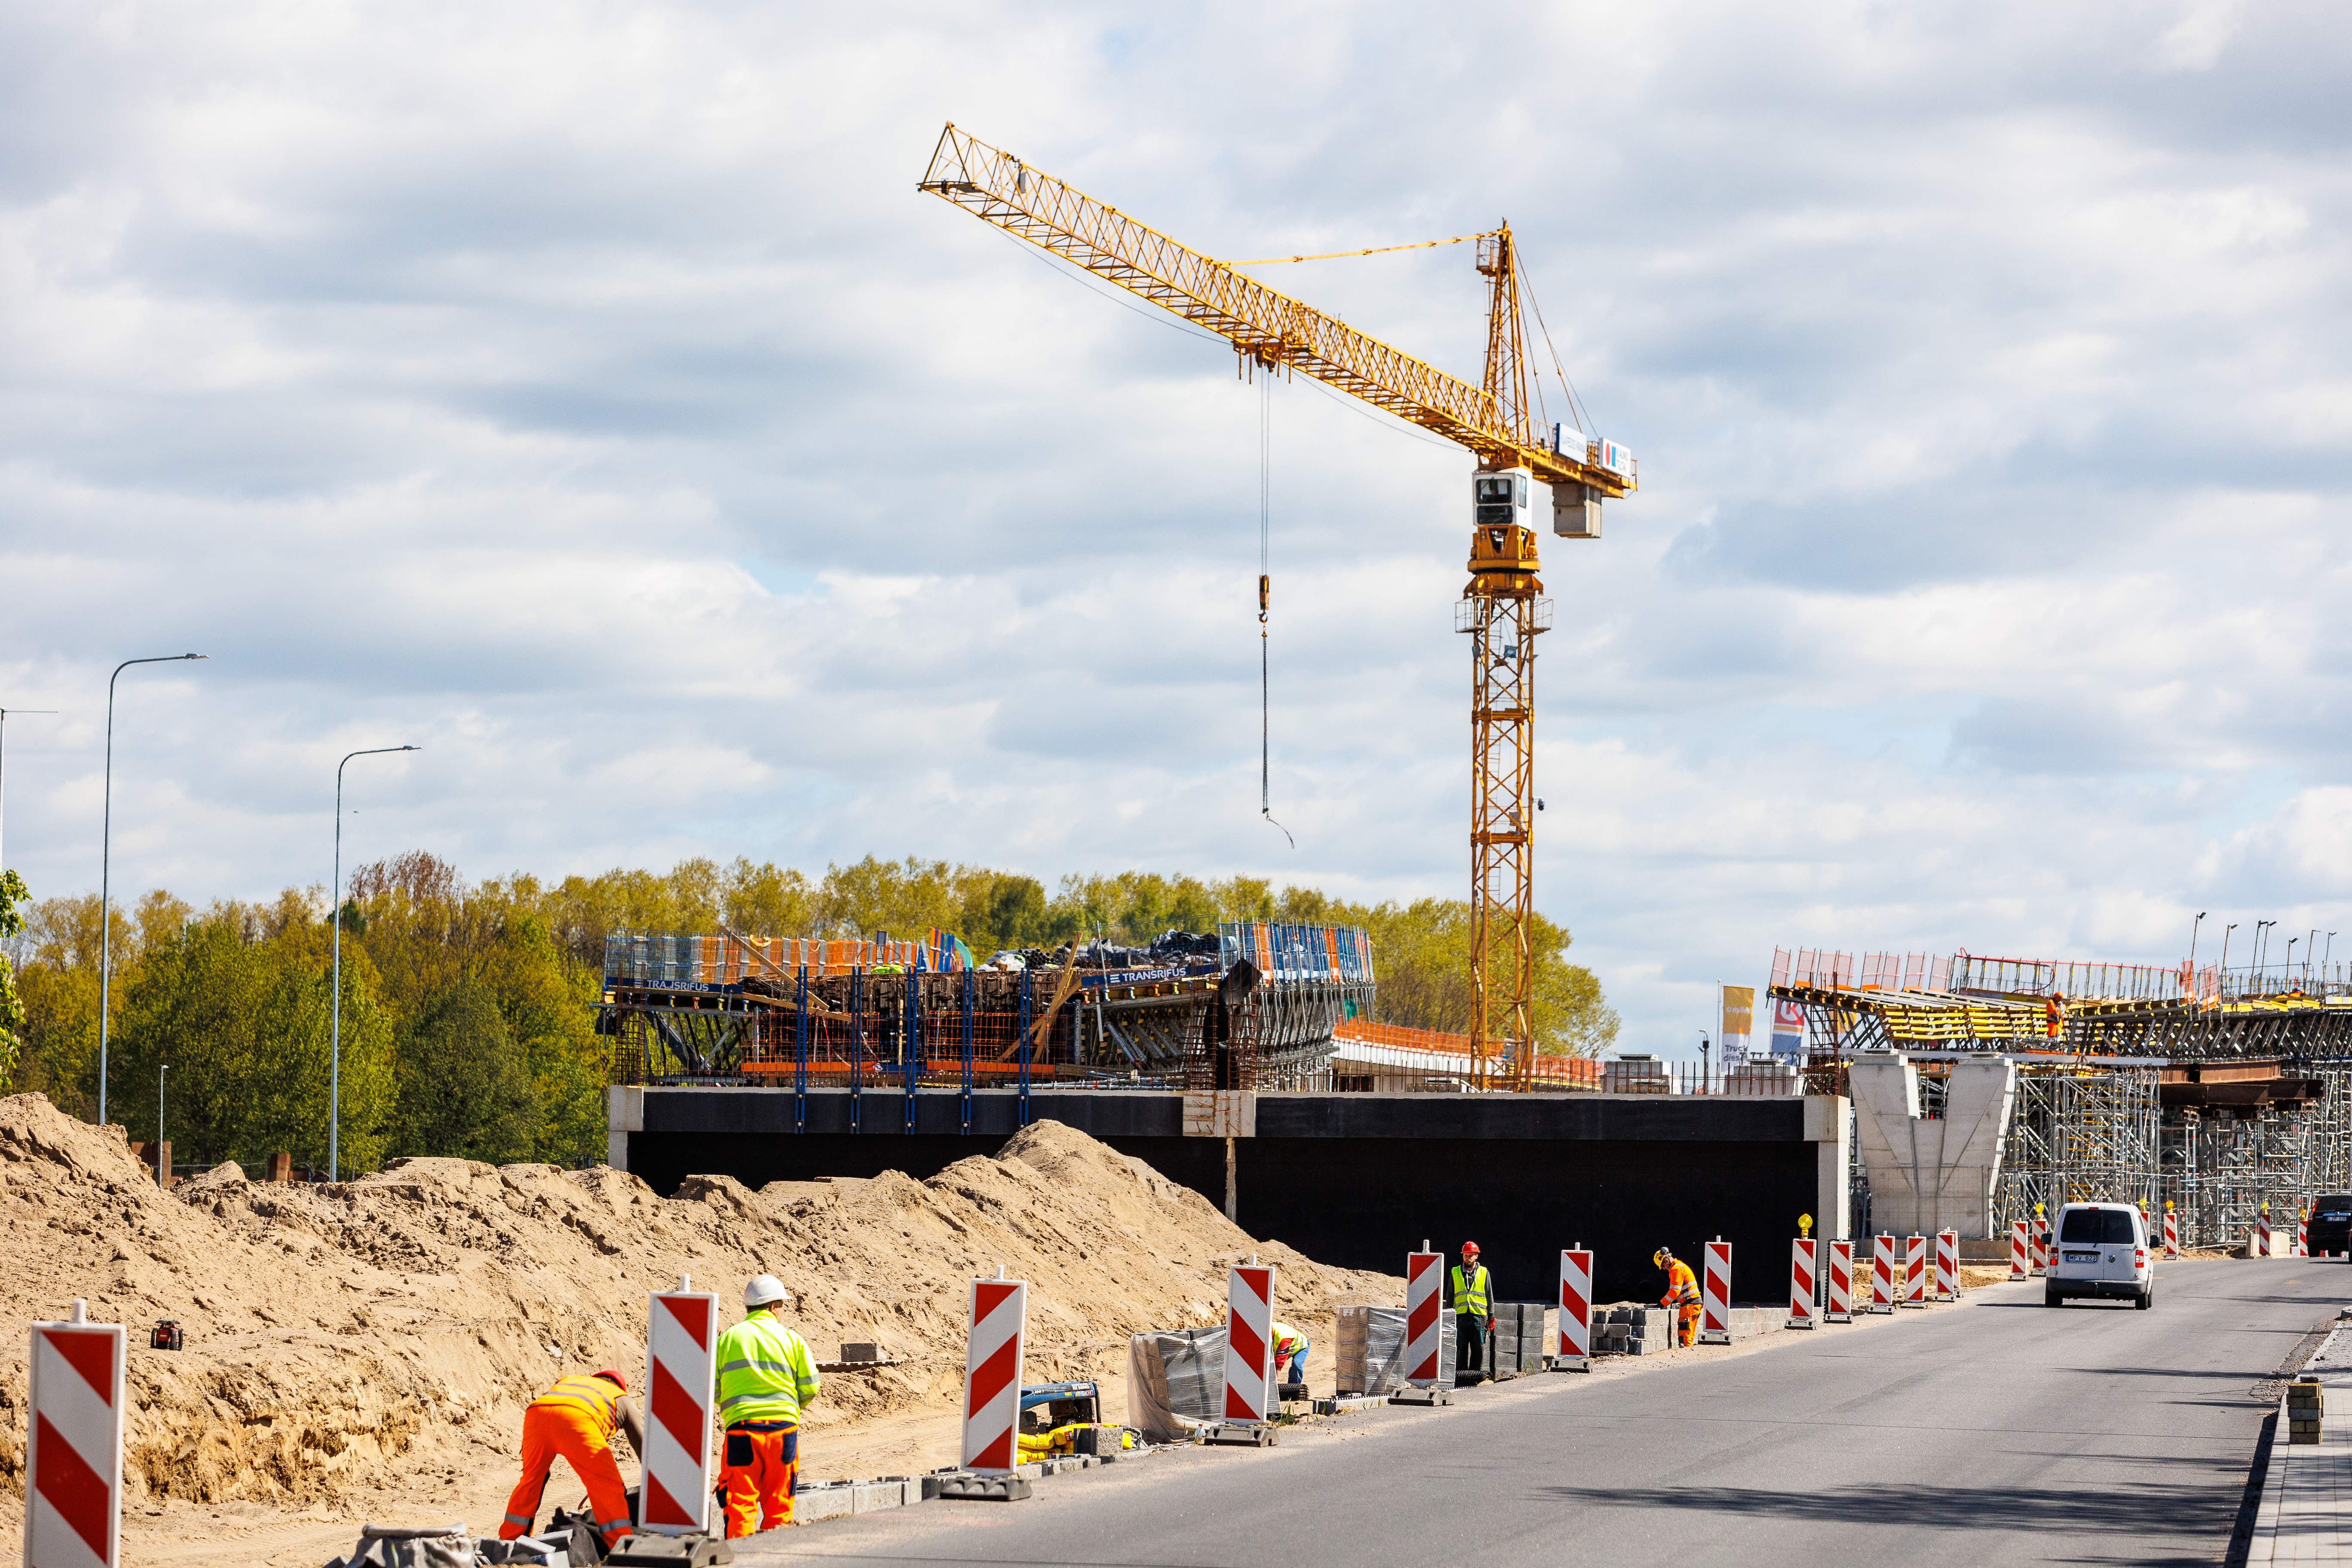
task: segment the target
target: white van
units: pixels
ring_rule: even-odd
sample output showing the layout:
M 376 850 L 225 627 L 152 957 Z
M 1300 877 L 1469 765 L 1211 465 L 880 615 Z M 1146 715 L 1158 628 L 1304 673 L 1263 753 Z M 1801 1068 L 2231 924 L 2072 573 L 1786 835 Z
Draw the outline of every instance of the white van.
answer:
M 2045 1282 L 2045 1306 L 2055 1307 L 2074 1297 L 2130 1300 L 2139 1310 L 2152 1308 L 2154 1263 L 2142 1219 L 2137 1208 L 2122 1204 L 2068 1204 L 2058 1215 Z

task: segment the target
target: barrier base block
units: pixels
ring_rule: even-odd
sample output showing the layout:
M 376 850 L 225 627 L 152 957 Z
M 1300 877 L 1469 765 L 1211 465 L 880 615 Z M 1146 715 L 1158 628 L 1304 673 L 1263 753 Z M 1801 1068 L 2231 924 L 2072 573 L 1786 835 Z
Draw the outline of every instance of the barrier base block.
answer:
M 1882 1306 L 1874 1304 L 1868 1310 L 1873 1315 L 1892 1315 L 1895 1310 L 1894 1305 L 1890 1304 Z
M 677 1536 L 634 1534 L 622 1538 L 604 1562 L 611 1565 L 663 1565 L 667 1568 L 711 1568 L 734 1562 L 729 1542 L 697 1532 Z
M 992 1475 L 966 1474 L 940 1478 L 935 1496 L 941 1500 L 972 1500 L 1008 1501 L 1027 1500 L 1034 1495 L 1031 1479 L 1019 1475 Z
M 1376 1408 L 1390 1403 L 1385 1396 L 1341 1394 L 1329 1398 L 1317 1398 L 1311 1401 L 1312 1413 L 1318 1415 L 1329 1415 L 1349 1411 Z
M 1832 1310 L 1823 1312 L 1823 1321 L 1828 1323 L 1838 1324 L 1851 1323 L 1853 1313 Z
M 1816 1320 L 1811 1316 L 1801 1317 L 1791 1316 L 1785 1321 L 1784 1328 L 1790 1330 L 1812 1330 L 1816 1325 Z
M 1697 1337 L 1697 1343 L 1704 1345 L 1727 1345 L 1732 1342 L 1728 1331 L 1702 1331 Z
M 1235 1423 L 1223 1423 L 1203 1427 L 1202 1435 L 1202 1440 L 1209 1445 L 1261 1447 L 1276 1446 L 1278 1429 L 1269 1425 Z
M 1402 1405 L 1432 1406 L 1449 1406 L 1454 1403 L 1451 1390 L 1434 1387 L 1411 1387 L 1395 1391 L 1389 1397 L 1389 1404 Z
M 1547 1371 L 1587 1373 L 1591 1371 L 1590 1358 L 1585 1356 L 1547 1355 L 1543 1363 Z

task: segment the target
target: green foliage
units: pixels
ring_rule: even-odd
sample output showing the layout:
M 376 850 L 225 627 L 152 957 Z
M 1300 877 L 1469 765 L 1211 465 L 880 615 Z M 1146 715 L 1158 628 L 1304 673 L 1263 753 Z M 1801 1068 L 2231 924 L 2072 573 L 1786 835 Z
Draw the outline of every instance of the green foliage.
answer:
M 397 1053 L 398 1096 L 387 1152 L 395 1155 L 446 1155 L 504 1163 L 530 1159 L 536 1152 L 542 1117 L 529 1054 L 512 1034 L 490 988 L 467 977 L 437 997 L 402 1037 Z
M 921 936 L 934 926 L 957 932 L 983 958 L 999 948 L 1052 947 L 1086 933 L 1139 945 L 1171 929 L 1210 931 L 1220 919 L 1361 924 L 1371 936 L 1382 1019 L 1459 1034 L 1470 1030 L 1468 906 L 1457 900 L 1355 905 L 1314 889 L 1240 876 L 1218 881 L 1138 871 L 1063 878 L 1052 894 L 1034 877 L 942 860 L 865 858 L 810 877 L 770 863 L 690 858 L 662 873 L 622 868 L 549 884 L 522 872 L 469 888 L 448 864 L 415 851 L 355 870 L 336 921 L 325 889 L 288 889 L 268 903 L 217 903 L 202 912 L 161 889 L 110 913 L 115 1043 L 109 1108 L 144 1137 L 154 1123 L 157 1067 L 170 1061 L 166 1130 L 183 1158 L 257 1160 L 283 1148 L 309 1164 L 325 1162 L 334 935 L 340 924 L 342 975 L 341 1167 L 364 1173 L 393 1152 L 586 1164 L 604 1152 L 606 1047 L 594 1029 L 608 931 L 730 930 L 748 936 Z M 29 901 L 20 880 L 0 882 L 0 936 L 20 958 L 0 971 L 0 1079 L 86 1117 L 95 1111 L 101 911 L 93 895 Z M 1591 972 L 1568 962 L 1569 931 L 1538 915 L 1528 932 L 1535 960 L 1533 1025 L 1540 1050 L 1595 1054 L 1613 1042 L 1619 1024 Z M 1508 953 L 1489 954 L 1494 986 L 1506 983 Z

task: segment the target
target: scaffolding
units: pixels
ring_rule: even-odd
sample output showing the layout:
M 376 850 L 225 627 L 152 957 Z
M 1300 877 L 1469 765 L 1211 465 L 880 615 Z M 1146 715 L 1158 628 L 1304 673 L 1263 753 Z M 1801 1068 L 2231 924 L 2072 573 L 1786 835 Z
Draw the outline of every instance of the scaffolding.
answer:
M 2248 1110 L 2182 1106 L 2163 1129 L 2161 1196 L 2173 1205 L 2183 1246 L 2231 1249 L 2246 1243 L 2266 1208 L 2274 1226 L 2288 1226 L 2320 1194 L 2344 1191 L 2352 1173 L 2352 1064 L 2301 1064 L 2298 1073 L 2318 1081 L 2319 1092 L 2309 1100 L 2266 1104 Z
M 2070 1064 L 2021 1063 L 1995 1198 L 1999 1226 L 2033 1218 L 2038 1205 L 2050 1215 L 2069 1201 L 2129 1202 L 2152 1210 L 2158 1195 L 2160 1142 L 2159 1068 L 2154 1063 L 2122 1064 L 2090 1060 Z

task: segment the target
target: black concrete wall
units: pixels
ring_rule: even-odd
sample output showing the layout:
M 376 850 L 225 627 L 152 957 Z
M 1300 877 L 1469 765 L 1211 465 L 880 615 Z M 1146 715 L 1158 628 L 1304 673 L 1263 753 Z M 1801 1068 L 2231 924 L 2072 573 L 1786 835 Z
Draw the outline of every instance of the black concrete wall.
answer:
M 1559 1248 L 1580 1244 L 1595 1251 L 1596 1300 L 1657 1300 L 1664 1283 L 1649 1257 L 1662 1244 L 1700 1268 L 1701 1243 L 1717 1236 L 1734 1243 L 1733 1299 L 1744 1302 L 1785 1302 L 1795 1221 L 1816 1203 L 1816 1146 L 1801 1140 L 1802 1105 L 1794 1099 L 1739 1101 L 1631 1097 L 1533 1098 L 1286 1096 L 1260 1100 L 1257 1136 L 1235 1141 L 1239 1223 L 1254 1236 L 1283 1241 L 1324 1263 L 1402 1274 L 1404 1254 L 1427 1238 L 1450 1254 L 1466 1238 L 1478 1240 L 1503 1300 L 1554 1300 Z M 1013 1096 L 975 1095 L 973 1136 L 963 1136 L 958 1095 L 919 1095 L 916 1133 L 904 1133 L 904 1100 L 897 1093 L 866 1095 L 853 1134 L 845 1094 L 810 1094 L 806 1132 L 793 1132 L 793 1096 L 722 1090 L 647 1096 L 646 1130 L 629 1136 L 629 1168 L 665 1194 L 691 1173 L 727 1173 L 755 1187 L 772 1180 L 874 1175 L 891 1168 L 926 1178 L 959 1159 L 992 1152 L 1018 1124 Z M 1181 1103 L 1171 1095 L 1056 1093 L 1032 1097 L 1032 1116 L 1063 1119 L 1223 1205 L 1225 1184 L 1223 1141 L 1181 1136 Z

